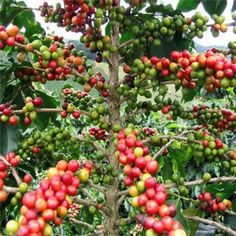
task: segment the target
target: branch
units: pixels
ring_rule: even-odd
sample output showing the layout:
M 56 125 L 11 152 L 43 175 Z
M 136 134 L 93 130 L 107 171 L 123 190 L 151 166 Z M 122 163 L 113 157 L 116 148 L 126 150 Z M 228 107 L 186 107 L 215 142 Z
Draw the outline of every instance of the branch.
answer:
M 81 190 L 89 199 L 93 201 L 94 198 L 92 196 L 87 189 L 83 188 Z
M 122 195 L 127 195 L 129 191 L 130 190 L 126 190 L 118 192 L 117 197 L 124 196 Z
M 236 216 L 236 212 L 228 210 L 225 210 L 224 212 L 230 215 Z
M 162 154 L 164 150 L 170 146 L 176 139 L 180 140 L 184 140 L 187 141 L 187 139 L 188 138 L 181 136 L 187 133 L 185 130 L 184 132 L 183 132 L 179 135 L 174 136 L 166 135 L 160 136 L 163 138 L 170 138 L 169 142 L 168 142 L 163 146 L 162 147 L 158 152 L 153 155 L 154 160 L 155 159 Z
M 231 177 L 226 177 L 225 176 L 221 177 L 211 178 L 207 183 L 211 183 L 226 182 L 236 182 L 236 177 L 230 176 Z M 205 183 L 206 183 L 202 178 L 197 180 L 185 182 L 182 184 L 185 186 L 190 186 L 199 185 Z M 172 188 L 178 186 L 174 183 L 172 184 L 164 185 L 168 188 Z
M 129 112 L 124 116 L 123 120 L 125 121 L 131 117 L 136 116 L 134 115 L 141 114 L 147 112 L 147 109 L 143 108 L 133 111 Z
M 210 220 L 206 219 L 196 216 L 186 216 L 184 217 L 190 220 L 196 221 L 204 224 L 211 225 L 223 231 L 224 232 L 229 234 L 232 235 L 236 236 L 236 231 L 235 231 L 228 227 L 223 225 L 223 224 Z
M 14 167 L 12 167 L 10 163 L 6 160 L 6 158 L 1 155 L 0 156 L 0 160 L 4 161 L 10 168 L 13 176 L 15 179 L 18 185 L 22 182 L 19 176 Z
M 36 108 L 35 111 L 37 112 L 42 113 L 57 112 L 55 113 L 59 112 L 64 111 L 60 108 Z M 18 109 L 20 110 L 12 110 L 13 114 L 20 114 L 24 113 L 22 109 Z M 91 114 L 88 112 L 83 110 L 79 110 L 82 115 L 90 116 L 89 115 Z M 0 112 L 0 115 L 4 114 L 2 113 L 4 112 Z
M 94 230 L 94 227 L 86 222 L 77 220 L 78 219 L 72 218 L 69 220 L 76 224 L 78 224 L 89 228 Z
M 120 49 L 128 45 L 134 41 L 134 39 L 129 39 L 131 40 L 128 40 L 125 42 L 121 44 L 120 43 L 119 49 Z
M 120 206 L 126 198 L 127 196 L 127 194 L 123 194 L 125 195 L 122 195 L 119 199 L 117 203 L 118 209 Z
M 90 186 L 95 189 L 98 190 L 98 191 L 103 193 L 104 194 L 105 194 L 106 188 L 93 183 L 90 179 L 89 181 L 88 181 Z
M 98 208 L 98 205 L 95 201 L 91 200 L 87 200 L 81 199 L 78 197 L 76 197 L 74 198 L 76 202 L 82 205 L 89 206 L 93 206 L 97 208 Z M 111 215 L 110 214 L 109 210 L 105 207 L 104 207 L 100 209 L 99 207 L 99 211 L 100 210 L 107 215 Z
M 19 188 L 15 187 L 5 186 L 4 184 L 3 189 L 4 191 L 8 193 L 17 193 L 19 190 Z
M 158 152 L 153 155 L 154 160 L 155 159 L 162 154 L 164 150 L 168 148 L 174 141 L 176 139 L 170 139 L 172 140 L 168 140 L 170 141 L 168 142 L 163 146 L 162 147 Z
M 95 141 L 89 141 L 94 147 L 96 149 L 99 151 L 103 152 L 104 154 L 106 150 L 100 145 Z M 78 136 L 75 137 L 77 137 L 79 141 L 83 142 L 87 142 L 87 139 L 86 141 L 84 140 L 82 135 Z

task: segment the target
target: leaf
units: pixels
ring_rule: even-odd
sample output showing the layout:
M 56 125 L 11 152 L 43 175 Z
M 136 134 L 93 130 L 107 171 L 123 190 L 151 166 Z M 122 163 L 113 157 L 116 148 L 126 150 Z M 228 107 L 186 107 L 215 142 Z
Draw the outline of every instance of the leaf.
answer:
M 236 9 L 236 1 L 234 1 L 231 11 L 234 12 Z
M 57 116 L 58 115 L 54 112 L 49 112 L 45 113 L 39 113 L 37 114 L 37 118 L 35 122 L 38 127 L 40 130 L 44 130 L 47 126 L 50 120 L 55 120 Z M 50 108 L 56 108 L 57 106 L 57 101 L 51 96 L 50 96 L 43 92 L 38 90 L 35 90 L 35 93 L 43 99 L 43 106 L 41 107 Z
M 236 216 L 228 214 L 226 214 L 224 219 L 226 220 L 224 222 L 226 226 L 228 226 L 233 229 L 236 230 L 236 223 L 235 225 L 236 220 Z
M 204 0 L 202 3 L 204 8 L 209 15 L 212 16 L 214 14 L 221 15 L 224 11 L 227 5 L 227 0 L 215 0 L 214 3 L 215 4 L 212 4 L 212 0 Z
M 228 199 L 234 192 L 235 190 L 236 192 L 236 185 L 233 183 L 214 183 L 216 184 L 207 185 L 206 190 L 207 191 L 208 191 L 214 194 L 215 195 L 217 195 L 221 197 L 222 199 L 226 198 Z
M 161 4 L 157 5 L 156 4 L 151 6 L 146 9 L 146 12 L 151 13 L 162 13 L 163 15 L 167 15 L 172 16 L 176 14 L 181 14 L 181 11 L 178 9 L 174 10 L 171 4 L 165 5 Z
M 1 133 L 0 142 L 0 154 L 4 155 L 10 151 L 11 151 L 17 148 L 17 144 L 19 135 L 19 131 L 18 128 L 11 126 L 6 123 L 0 123 L 0 135 Z
M 164 180 L 171 179 L 172 175 L 173 175 L 172 164 L 170 159 L 169 158 L 165 156 L 164 158 L 164 162 L 163 166 L 161 170 L 161 174 Z
M 135 37 L 134 36 L 130 31 L 128 32 L 126 32 L 122 34 L 120 39 L 120 43 L 123 43 Z
M 190 11 L 196 9 L 199 4 L 202 1 L 200 0 L 179 0 L 177 7 L 177 9 L 178 9 L 185 12 L 188 11 Z
M 183 210 L 182 214 L 185 216 L 202 216 L 202 212 L 197 208 L 194 208 L 190 207 Z M 188 222 L 189 230 L 189 234 L 187 235 L 191 236 L 194 236 L 198 228 L 199 224 L 198 222 L 193 221 L 189 220 Z

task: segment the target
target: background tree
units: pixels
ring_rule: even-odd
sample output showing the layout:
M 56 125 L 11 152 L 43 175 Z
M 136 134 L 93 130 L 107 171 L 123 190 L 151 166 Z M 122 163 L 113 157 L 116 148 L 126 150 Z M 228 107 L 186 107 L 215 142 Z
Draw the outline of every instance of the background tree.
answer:
M 228 50 L 210 49 L 200 54 L 194 51 L 193 37 L 203 38 L 206 30 L 210 27 L 213 35 L 217 36 L 231 27 L 235 30 L 235 13 L 232 14 L 232 22 L 226 22 L 221 14 L 228 3 L 222 0 L 213 6 L 209 0 L 202 4 L 215 23 L 208 23 L 208 17 L 197 12 L 190 18 L 186 18 L 182 13 L 196 8 L 201 1 L 179 1 L 177 9 L 150 1 L 127 1 L 127 8 L 118 1 L 104 1 L 64 0 L 64 5 L 58 4 L 54 7 L 46 3 L 36 9 L 30 9 L 22 2 L 5 0 L 0 3 L 0 71 L 0 103 L 1 154 L 0 159 L 0 220 L 4 233 L 11 235 L 63 235 L 142 235 L 153 236 L 162 234 L 171 236 L 194 235 L 200 223 L 212 225 L 225 234 L 236 235 L 232 222 L 235 216 L 235 190 L 236 156 L 234 134 L 236 123 L 235 106 L 236 68 L 235 53 L 236 43 L 230 41 Z M 62 36 L 47 35 L 35 19 L 32 10 L 38 10 L 47 22 L 53 22 L 69 31 L 81 34 L 80 40 L 95 56 L 96 64 L 106 62 L 108 75 L 96 68 L 83 51 L 78 51 L 75 46 L 64 42 Z

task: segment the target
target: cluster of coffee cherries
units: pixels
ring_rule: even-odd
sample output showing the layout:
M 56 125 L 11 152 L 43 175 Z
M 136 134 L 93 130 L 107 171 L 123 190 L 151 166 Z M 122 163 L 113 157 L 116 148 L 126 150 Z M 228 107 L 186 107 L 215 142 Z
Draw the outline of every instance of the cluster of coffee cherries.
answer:
M 71 0 L 63 0 L 65 7 L 63 7 L 58 3 L 55 8 L 53 6 L 47 5 L 49 4 L 45 1 L 41 7 L 40 5 L 41 16 L 44 17 L 46 22 L 56 22 L 58 27 L 65 27 L 66 31 L 79 32 L 84 32 L 86 28 L 86 24 L 91 23 L 91 18 L 94 14 L 95 13 L 95 9 L 94 7 L 87 4 L 86 1 L 82 0 L 77 1 Z
M 86 110 L 86 106 L 89 106 L 93 104 L 90 104 L 91 98 L 88 94 L 87 92 L 81 91 L 80 90 L 76 91 L 72 88 L 64 88 L 62 91 L 62 95 L 65 102 L 69 103 L 73 103 L 78 109 L 78 107 L 82 110 Z
M 72 140 L 71 140 L 71 135 L 69 131 L 64 128 L 54 127 L 48 127 L 47 129 L 42 132 L 37 131 L 32 134 L 24 139 L 22 141 L 19 145 L 18 147 L 17 154 L 18 154 L 25 160 L 32 157 L 33 156 L 39 155 L 45 158 L 50 154 L 53 158 L 55 153 L 54 151 L 60 147 L 60 149 L 63 145 L 64 147 L 68 146 L 68 143 L 74 146 L 76 148 L 79 146 L 75 146 L 78 144 L 78 139 Z M 72 142 L 68 142 L 69 139 Z M 67 143 L 66 145 L 64 144 Z
M 80 210 L 80 205 L 77 203 L 73 202 L 69 209 L 68 210 L 68 214 L 69 220 L 72 219 L 76 218 L 77 217 Z
M 198 124 L 202 124 L 207 126 L 210 124 L 211 124 L 216 128 L 222 131 L 223 130 L 230 129 L 234 130 L 236 127 L 236 114 L 233 112 L 229 110 L 222 109 L 218 107 L 212 108 L 212 109 L 206 106 L 207 105 L 204 105 L 200 106 L 194 106 L 192 110 L 194 118 L 196 118 L 198 123 Z
M 17 125 L 19 120 L 19 118 L 15 113 L 14 115 L 13 110 L 14 106 L 12 106 L 8 103 L 4 103 L 6 104 L 0 104 L 0 122 L 8 122 L 9 125 Z
M 236 71 L 236 63 L 227 58 L 224 54 L 218 52 L 214 49 L 212 49 L 203 54 L 192 54 L 187 50 L 182 51 L 184 52 L 173 51 L 170 56 L 170 59 L 166 58 L 158 58 L 154 56 L 150 58 L 150 59 L 144 56 L 142 59 L 135 59 L 131 67 L 127 65 L 124 67 L 124 71 L 129 74 L 136 74 L 137 79 L 134 80 L 134 84 L 139 87 L 143 84 L 137 82 L 149 79 L 161 81 L 164 80 L 174 80 L 177 87 L 181 85 L 186 88 L 193 89 L 197 86 L 195 80 L 204 81 L 205 89 L 209 92 L 213 91 L 217 88 L 223 88 L 236 87 L 236 81 L 235 77 Z
M 47 81 L 43 78 L 42 77 L 42 73 L 39 73 L 41 72 L 33 68 L 20 68 L 18 69 L 14 72 L 14 73 L 16 77 L 17 78 L 21 80 L 22 81 L 41 81 L 43 83 Z
M 213 198 L 211 194 L 212 193 L 206 192 L 202 192 L 202 193 L 198 195 L 198 199 L 200 202 L 198 207 L 202 210 L 207 212 L 213 214 L 217 212 L 221 212 L 231 208 L 232 204 L 230 200 L 225 199 L 222 201 L 220 197 L 216 197 L 214 200 Z
M 4 160 L 0 160 L 0 202 L 5 202 L 7 199 L 7 193 L 4 189 L 4 181 L 8 176 L 8 169 L 11 167 L 15 167 L 19 165 L 21 159 L 20 156 L 13 152 L 9 152 L 6 156 L 5 161 Z
M 28 80 L 39 81 L 44 83 L 48 80 L 66 80 L 70 74 L 75 74 L 82 73 L 88 69 L 86 63 L 87 58 L 85 57 L 83 52 L 77 52 L 73 45 L 64 45 L 61 38 L 56 36 L 46 37 L 45 40 L 49 41 L 50 45 L 46 46 L 40 39 L 36 39 L 30 43 L 26 43 L 23 35 L 19 34 L 19 27 L 14 25 L 10 26 L 6 29 L 2 26 L 0 26 L 0 40 L 2 47 L 0 47 L 0 50 L 4 48 L 6 42 L 10 46 L 16 46 L 21 49 L 17 56 L 17 60 L 22 63 L 26 58 L 26 53 L 30 52 L 36 55 L 36 61 L 33 65 L 33 68 L 20 68 L 15 71 L 16 76 L 24 80 Z
M 78 73 L 84 73 L 86 66 L 86 60 L 82 52 L 77 52 L 72 44 L 68 45 L 64 45 L 60 42 L 54 40 L 55 37 L 51 39 L 49 48 L 40 41 L 42 40 L 35 40 L 30 44 L 34 50 L 39 50 L 34 52 L 38 55 L 38 61 L 32 65 L 34 68 L 40 70 L 46 70 L 41 73 L 40 81 L 51 80 L 63 80 L 67 79 L 68 75 L 72 74 L 74 69 Z M 27 49 L 27 44 L 26 47 Z
M 23 35 L 19 33 L 19 28 L 17 26 L 13 25 L 10 26 L 6 28 L 2 25 L 0 25 L 0 50 L 2 50 L 4 49 L 6 45 L 13 47 L 14 46 L 18 43 L 22 43 L 21 44 L 25 42 L 25 39 Z
M 208 158 L 209 160 L 213 160 L 217 157 L 222 157 L 228 150 L 228 146 L 222 142 L 223 141 L 218 138 L 216 138 L 210 135 L 210 134 L 207 130 L 201 131 L 203 130 L 198 130 L 193 134 L 189 134 L 188 137 L 188 141 L 195 151 L 194 150 L 194 154 L 196 157 L 201 159 L 203 156 Z
M 72 114 L 73 118 L 77 119 L 80 118 L 81 113 L 80 112 L 79 110 L 76 110 L 75 106 L 71 103 L 64 102 L 62 105 L 63 112 L 62 110 L 61 113 L 61 117 L 64 118 L 65 118 L 69 115 L 67 114 Z
M 41 106 L 43 103 L 43 101 L 41 97 L 36 97 L 34 98 L 30 97 L 26 97 L 25 100 L 25 105 L 22 109 L 22 111 L 25 115 L 24 119 L 24 123 L 25 125 L 29 125 L 33 122 L 31 121 L 35 121 L 37 117 L 37 110 L 36 108 Z
M 105 130 L 97 127 L 93 127 L 89 129 L 89 133 L 90 135 L 95 137 L 96 139 L 101 140 L 105 140 L 108 135 Z
M 75 196 L 80 185 L 80 179 L 76 175 L 76 173 L 80 167 L 80 163 L 76 160 L 71 160 L 68 162 L 62 160 L 57 163 L 56 167 L 49 168 L 47 174 L 47 178 L 43 179 L 40 183 L 38 188 L 34 191 L 28 192 L 23 196 L 22 201 L 22 206 L 20 210 L 21 214 L 18 220 L 11 220 L 7 223 L 6 227 L 6 231 L 8 234 L 12 234 L 20 236 L 24 236 L 33 234 L 38 235 L 52 235 L 52 228 L 49 223 L 53 223 L 56 225 L 60 225 L 63 219 L 67 214 L 69 209 L 72 204 L 71 196 Z M 90 169 L 86 171 L 90 174 Z
M 157 134 L 157 130 L 154 128 L 144 127 L 143 130 L 145 134 L 145 135 L 150 136 Z
M 225 17 L 223 16 L 218 16 L 217 14 L 213 14 L 213 16 L 212 16 L 215 22 L 214 23 L 211 28 L 212 35 L 215 37 L 217 37 L 218 36 L 220 32 L 224 32 L 223 33 L 227 31 L 227 24 L 223 23 L 225 22 Z
M 124 184 L 129 187 L 129 194 L 132 198 L 131 201 L 131 205 L 136 208 L 140 208 L 140 211 L 146 214 L 148 216 L 138 216 L 138 223 L 142 224 L 147 231 L 146 235 L 152 232 L 156 235 L 164 233 L 169 233 L 181 228 L 181 225 L 173 219 L 176 213 L 176 209 L 174 205 L 166 205 L 167 195 L 166 189 L 163 184 L 158 183 L 154 175 L 156 175 L 158 170 L 158 162 L 149 155 L 149 148 L 143 144 L 143 142 L 137 138 L 137 132 L 131 128 L 127 128 L 120 131 L 117 136 L 117 151 L 115 155 L 118 160 L 124 167 L 124 173 L 125 175 Z M 156 215 L 160 217 L 160 220 L 155 219 Z
M 94 76 L 90 77 L 88 83 L 85 84 L 84 88 L 85 92 L 89 92 L 92 88 L 92 87 L 96 87 L 96 89 L 100 92 L 102 96 L 106 98 L 108 95 L 108 83 L 100 72 L 96 72 Z

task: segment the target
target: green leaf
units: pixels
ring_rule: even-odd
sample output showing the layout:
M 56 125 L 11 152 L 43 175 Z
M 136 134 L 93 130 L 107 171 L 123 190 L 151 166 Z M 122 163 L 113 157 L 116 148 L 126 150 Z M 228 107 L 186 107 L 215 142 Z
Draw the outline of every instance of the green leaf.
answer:
M 182 214 L 185 216 L 202 216 L 202 212 L 197 208 L 190 207 L 183 210 Z M 194 236 L 198 228 L 199 224 L 198 222 L 193 221 L 189 220 L 188 223 L 189 229 L 189 233 L 188 235 L 190 236 Z
M 128 32 L 126 32 L 122 34 L 120 39 L 120 43 L 123 43 L 135 37 L 134 36 L 130 31 Z
M 236 9 L 236 1 L 234 1 L 231 11 L 234 12 Z
M 164 158 L 164 162 L 163 166 L 161 170 L 161 176 L 162 176 L 164 180 L 171 179 L 173 173 L 171 160 L 166 155 Z
M 0 135 L 1 133 L 0 142 L 0 154 L 4 155 L 10 151 L 14 150 L 17 146 L 18 139 L 19 135 L 19 131 L 17 127 L 15 127 L 11 126 L 6 123 L 0 123 Z
M 227 5 L 227 0 L 215 0 L 213 5 L 212 0 L 204 0 L 202 3 L 204 8 L 209 15 L 212 16 L 214 14 L 221 15 L 225 9 Z
M 47 113 L 39 113 L 37 114 L 37 118 L 35 122 L 38 127 L 40 130 L 44 130 L 47 126 L 50 120 L 52 121 L 56 119 L 57 115 L 57 113 L 53 112 L 49 112 Z M 51 96 L 50 96 L 43 92 L 38 90 L 35 90 L 35 93 L 43 99 L 43 106 L 41 107 L 50 108 L 56 108 L 57 106 L 58 105 L 56 100 Z
M 236 192 L 236 185 L 233 183 L 216 183 L 214 184 L 209 185 L 206 187 L 206 191 L 208 191 L 214 194 L 214 195 L 218 195 L 219 196 L 223 199 L 226 198 L 228 199 L 234 192 L 235 190 Z
M 199 4 L 202 1 L 200 0 L 179 0 L 177 7 L 177 9 L 178 9 L 185 12 L 188 11 L 190 11 L 196 9 Z
M 151 13 L 162 13 L 163 15 L 167 15 L 172 16 L 176 14 L 181 14 L 181 11 L 178 9 L 174 10 L 171 4 L 166 5 L 160 4 L 159 5 L 155 5 L 151 6 L 146 9 L 146 12 Z

